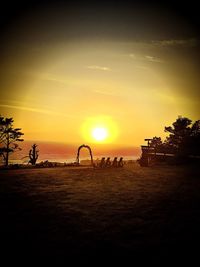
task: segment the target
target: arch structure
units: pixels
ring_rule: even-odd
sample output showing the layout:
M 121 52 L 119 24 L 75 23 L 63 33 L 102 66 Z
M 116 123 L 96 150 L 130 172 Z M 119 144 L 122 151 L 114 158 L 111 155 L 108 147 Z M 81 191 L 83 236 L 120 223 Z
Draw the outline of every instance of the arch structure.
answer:
M 93 166 L 94 165 L 92 151 L 90 147 L 90 146 L 84 144 L 80 146 L 79 147 L 77 152 L 77 156 L 76 160 L 77 164 L 80 164 L 80 159 L 79 158 L 80 154 L 80 150 L 83 148 L 89 149 L 88 150 L 90 155 L 91 161 L 91 165 Z

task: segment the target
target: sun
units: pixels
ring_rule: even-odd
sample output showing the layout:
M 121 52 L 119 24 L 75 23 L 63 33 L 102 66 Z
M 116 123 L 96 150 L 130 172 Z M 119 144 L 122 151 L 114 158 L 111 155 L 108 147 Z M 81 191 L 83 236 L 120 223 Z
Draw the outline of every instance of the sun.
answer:
M 80 131 L 83 142 L 99 144 L 107 144 L 112 143 L 116 141 L 118 137 L 118 128 L 116 123 L 113 119 L 112 117 L 104 115 L 99 116 L 89 117 L 85 119 L 81 127 L 81 131 Z
M 101 127 L 97 127 L 92 130 L 92 135 L 93 139 L 95 139 L 97 141 L 104 141 L 108 136 L 108 132 L 106 128 Z

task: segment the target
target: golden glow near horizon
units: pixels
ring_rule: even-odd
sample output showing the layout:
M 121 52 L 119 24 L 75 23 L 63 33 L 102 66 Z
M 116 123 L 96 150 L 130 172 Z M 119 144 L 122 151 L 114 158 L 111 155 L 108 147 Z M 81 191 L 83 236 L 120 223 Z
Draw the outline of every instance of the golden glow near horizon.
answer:
M 52 56 L 41 64 L 37 72 L 34 68 L 28 72 L 25 68 L 22 72 L 25 78 L 14 84 L 12 98 L 7 96 L 7 102 L 0 101 L 1 114 L 8 117 L 13 116 L 17 127 L 21 127 L 24 131 L 26 140 L 56 141 L 73 143 L 94 142 L 99 142 L 98 138 L 93 138 L 91 133 L 96 128 L 102 128 L 107 129 L 107 136 L 101 143 L 108 143 L 130 145 L 140 145 L 145 137 L 160 136 L 165 136 L 164 127 L 170 125 L 179 115 L 188 116 L 194 120 L 198 119 L 197 106 L 198 102 L 196 96 L 187 97 L 187 91 L 184 87 L 188 86 L 187 75 L 185 75 L 186 82 L 179 85 L 179 81 L 171 74 L 166 66 L 171 60 L 171 68 L 183 68 L 191 74 L 191 70 L 185 66 L 181 67 L 182 59 L 177 57 L 176 62 L 171 58 L 167 58 L 161 46 L 162 60 L 153 58 L 144 55 L 154 53 L 151 51 L 159 50 L 157 46 L 155 48 L 149 47 L 147 52 L 147 44 L 123 43 L 102 43 L 101 47 L 97 42 L 90 43 L 74 44 L 70 49 L 69 44 L 66 48 L 62 46 L 58 49 L 44 52 Z M 191 87 L 196 85 L 191 82 Z M 131 54 L 130 50 L 135 52 Z
M 91 143 L 119 146 L 139 146 L 144 142 L 144 138 L 150 138 L 154 136 L 165 137 L 164 127 L 172 124 L 180 114 L 195 120 L 199 119 L 199 63 L 197 55 L 199 54 L 199 40 L 184 34 L 184 24 L 177 23 L 177 18 L 170 22 L 168 14 L 163 16 L 157 12 L 147 9 L 145 14 L 143 9 L 139 11 L 127 10 L 121 18 L 121 10 L 107 10 L 108 14 L 95 9 L 93 13 L 88 8 L 66 13 L 58 8 L 54 17 L 54 9 L 46 10 L 46 17 L 40 12 L 33 17 L 21 19 L 18 25 L 8 34 L 8 42 L 2 51 L 6 50 L 0 63 L 2 67 L 0 83 L 1 87 L 0 96 L 0 115 L 14 118 L 15 126 L 23 129 L 25 140 L 35 140 L 70 143 L 74 144 Z M 165 27 L 153 27 L 158 24 L 157 16 L 166 23 Z M 180 34 L 182 29 L 183 36 L 175 36 L 171 34 L 172 25 L 178 29 L 172 31 Z

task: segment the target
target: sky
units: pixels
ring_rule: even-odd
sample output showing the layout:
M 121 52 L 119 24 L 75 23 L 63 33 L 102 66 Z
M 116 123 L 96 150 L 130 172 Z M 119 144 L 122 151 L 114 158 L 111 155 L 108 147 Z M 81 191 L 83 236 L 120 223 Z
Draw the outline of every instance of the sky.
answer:
M 200 118 L 199 98 L 200 94 L 199 86 L 200 82 L 199 73 L 199 39 L 197 6 L 191 2 L 187 5 L 162 4 L 140 1 L 129 2 L 123 1 L 107 2 L 86 2 L 37 1 L 27 4 L 19 2 L 12 6 L 6 6 L 1 16 L 0 73 L 0 115 L 7 117 L 14 117 L 15 127 L 21 127 L 26 141 L 60 142 L 79 145 L 86 144 L 106 145 L 116 147 L 140 146 L 146 138 L 157 136 L 165 137 L 164 127 L 172 124 L 179 115 L 188 117 L 194 121 Z M 95 138 L 94 133 L 95 129 L 105 130 L 106 139 Z

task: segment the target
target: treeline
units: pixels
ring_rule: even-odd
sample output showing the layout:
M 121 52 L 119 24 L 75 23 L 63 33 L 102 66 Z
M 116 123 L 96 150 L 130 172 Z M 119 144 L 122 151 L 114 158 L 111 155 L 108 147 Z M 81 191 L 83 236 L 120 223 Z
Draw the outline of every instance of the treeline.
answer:
M 5 164 L 5 166 L 8 166 L 9 160 L 9 155 L 15 151 L 15 150 L 19 150 L 21 149 L 18 144 L 18 142 L 21 142 L 25 140 L 21 138 L 21 137 L 25 134 L 21 132 L 21 128 L 14 128 L 13 126 L 13 122 L 14 122 L 13 118 L 5 118 L 1 116 L 0 117 L 0 158 L 1 156 Z
M 10 154 L 17 150 L 21 150 L 21 149 L 18 143 L 24 141 L 24 139 L 20 138 L 25 134 L 21 132 L 21 128 L 14 128 L 13 124 L 14 122 L 13 118 L 5 118 L 1 116 L 0 117 L 0 157 L 3 161 L 5 166 L 9 166 L 9 158 Z M 33 144 L 30 150 L 28 155 L 23 158 L 29 158 L 28 164 L 29 163 L 35 166 L 39 155 L 39 151 L 36 144 Z
M 176 120 L 176 121 L 172 123 L 172 126 L 168 126 L 163 130 L 169 134 L 163 142 L 160 137 L 153 137 L 149 143 L 149 147 L 154 148 L 155 151 L 159 153 L 170 153 L 180 157 L 195 156 L 200 156 L 200 120 L 198 120 L 194 122 L 193 123 L 191 119 L 185 117 L 179 116 Z

